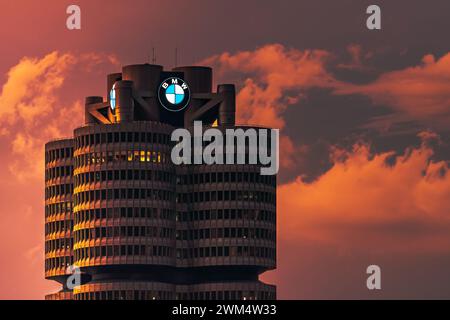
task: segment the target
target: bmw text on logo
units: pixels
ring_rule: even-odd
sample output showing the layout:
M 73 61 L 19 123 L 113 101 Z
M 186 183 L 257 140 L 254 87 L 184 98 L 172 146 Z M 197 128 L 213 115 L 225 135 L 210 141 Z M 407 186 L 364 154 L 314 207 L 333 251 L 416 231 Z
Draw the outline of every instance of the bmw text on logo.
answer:
M 158 92 L 158 97 L 161 104 L 164 108 L 170 111 L 174 112 L 183 110 L 188 104 L 190 100 L 190 91 L 189 87 L 185 81 L 179 78 L 175 77 L 171 77 L 163 81 L 160 86 Z

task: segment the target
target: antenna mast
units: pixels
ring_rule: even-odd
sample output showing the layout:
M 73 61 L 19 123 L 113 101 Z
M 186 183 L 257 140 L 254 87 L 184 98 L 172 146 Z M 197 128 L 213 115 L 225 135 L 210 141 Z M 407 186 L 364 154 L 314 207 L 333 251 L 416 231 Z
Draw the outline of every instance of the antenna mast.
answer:
M 177 62 L 178 58 L 178 49 L 176 46 L 175 51 L 175 58 L 174 56 L 175 60 L 175 67 L 177 67 L 178 60 Z
M 153 47 L 152 50 L 152 64 L 156 64 L 156 58 L 155 47 Z

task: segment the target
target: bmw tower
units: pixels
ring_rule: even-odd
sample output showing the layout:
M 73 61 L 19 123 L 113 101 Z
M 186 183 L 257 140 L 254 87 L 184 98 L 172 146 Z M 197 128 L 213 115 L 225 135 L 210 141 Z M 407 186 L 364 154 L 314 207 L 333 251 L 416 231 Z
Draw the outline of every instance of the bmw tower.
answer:
M 166 72 L 160 65 L 143 64 L 124 66 L 121 72 L 107 75 L 106 100 L 100 96 L 88 96 L 85 101 L 85 124 L 73 131 L 73 138 L 49 141 L 45 147 L 45 278 L 61 283 L 61 291 L 45 296 L 50 300 L 131 300 L 175 299 L 198 300 L 260 300 L 276 298 L 276 288 L 259 280 L 261 273 L 276 268 L 276 176 L 260 175 L 260 164 L 175 165 L 171 160 L 171 132 L 177 128 L 191 128 L 194 121 L 201 121 L 204 127 L 236 128 L 235 117 L 236 110 L 234 85 L 221 83 L 213 93 L 212 68 L 198 66 L 178 67 Z M 70 285 L 77 276 L 79 281 L 74 287 Z

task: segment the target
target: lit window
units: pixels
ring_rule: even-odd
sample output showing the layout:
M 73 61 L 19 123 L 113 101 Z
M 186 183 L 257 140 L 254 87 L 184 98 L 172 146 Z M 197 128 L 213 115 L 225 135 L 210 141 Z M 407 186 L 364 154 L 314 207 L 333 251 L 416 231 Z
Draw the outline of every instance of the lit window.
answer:
M 133 155 L 132 151 L 128 151 L 128 161 L 133 161 Z

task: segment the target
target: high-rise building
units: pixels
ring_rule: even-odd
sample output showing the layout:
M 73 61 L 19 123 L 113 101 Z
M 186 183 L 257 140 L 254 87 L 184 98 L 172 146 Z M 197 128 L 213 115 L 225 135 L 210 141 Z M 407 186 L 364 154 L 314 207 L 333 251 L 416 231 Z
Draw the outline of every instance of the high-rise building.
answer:
M 207 67 L 179 67 L 167 72 L 159 65 L 144 64 L 123 67 L 122 72 L 107 75 L 107 100 L 96 96 L 86 98 L 85 125 L 75 129 L 73 138 L 50 141 L 45 148 L 45 277 L 63 284 L 60 292 L 48 295 L 47 299 L 103 300 L 114 299 L 276 299 L 276 287 L 259 281 L 259 274 L 276 267 L 276 176 L 260 175 L 260 164 L 189 164 L 175 165 L 171 160 L 172 141 L 171 134 L 175 128 L 191 128 L 195 120 L 201 120 L 204 126 L 220 129 L 235 128 L 235 85 L 219 84 L 216 92 L 212 92 L 212 69 Z M 82 284 L 72 290 L 66 285 L 71 265 L 78 267 L 81 273 Z

